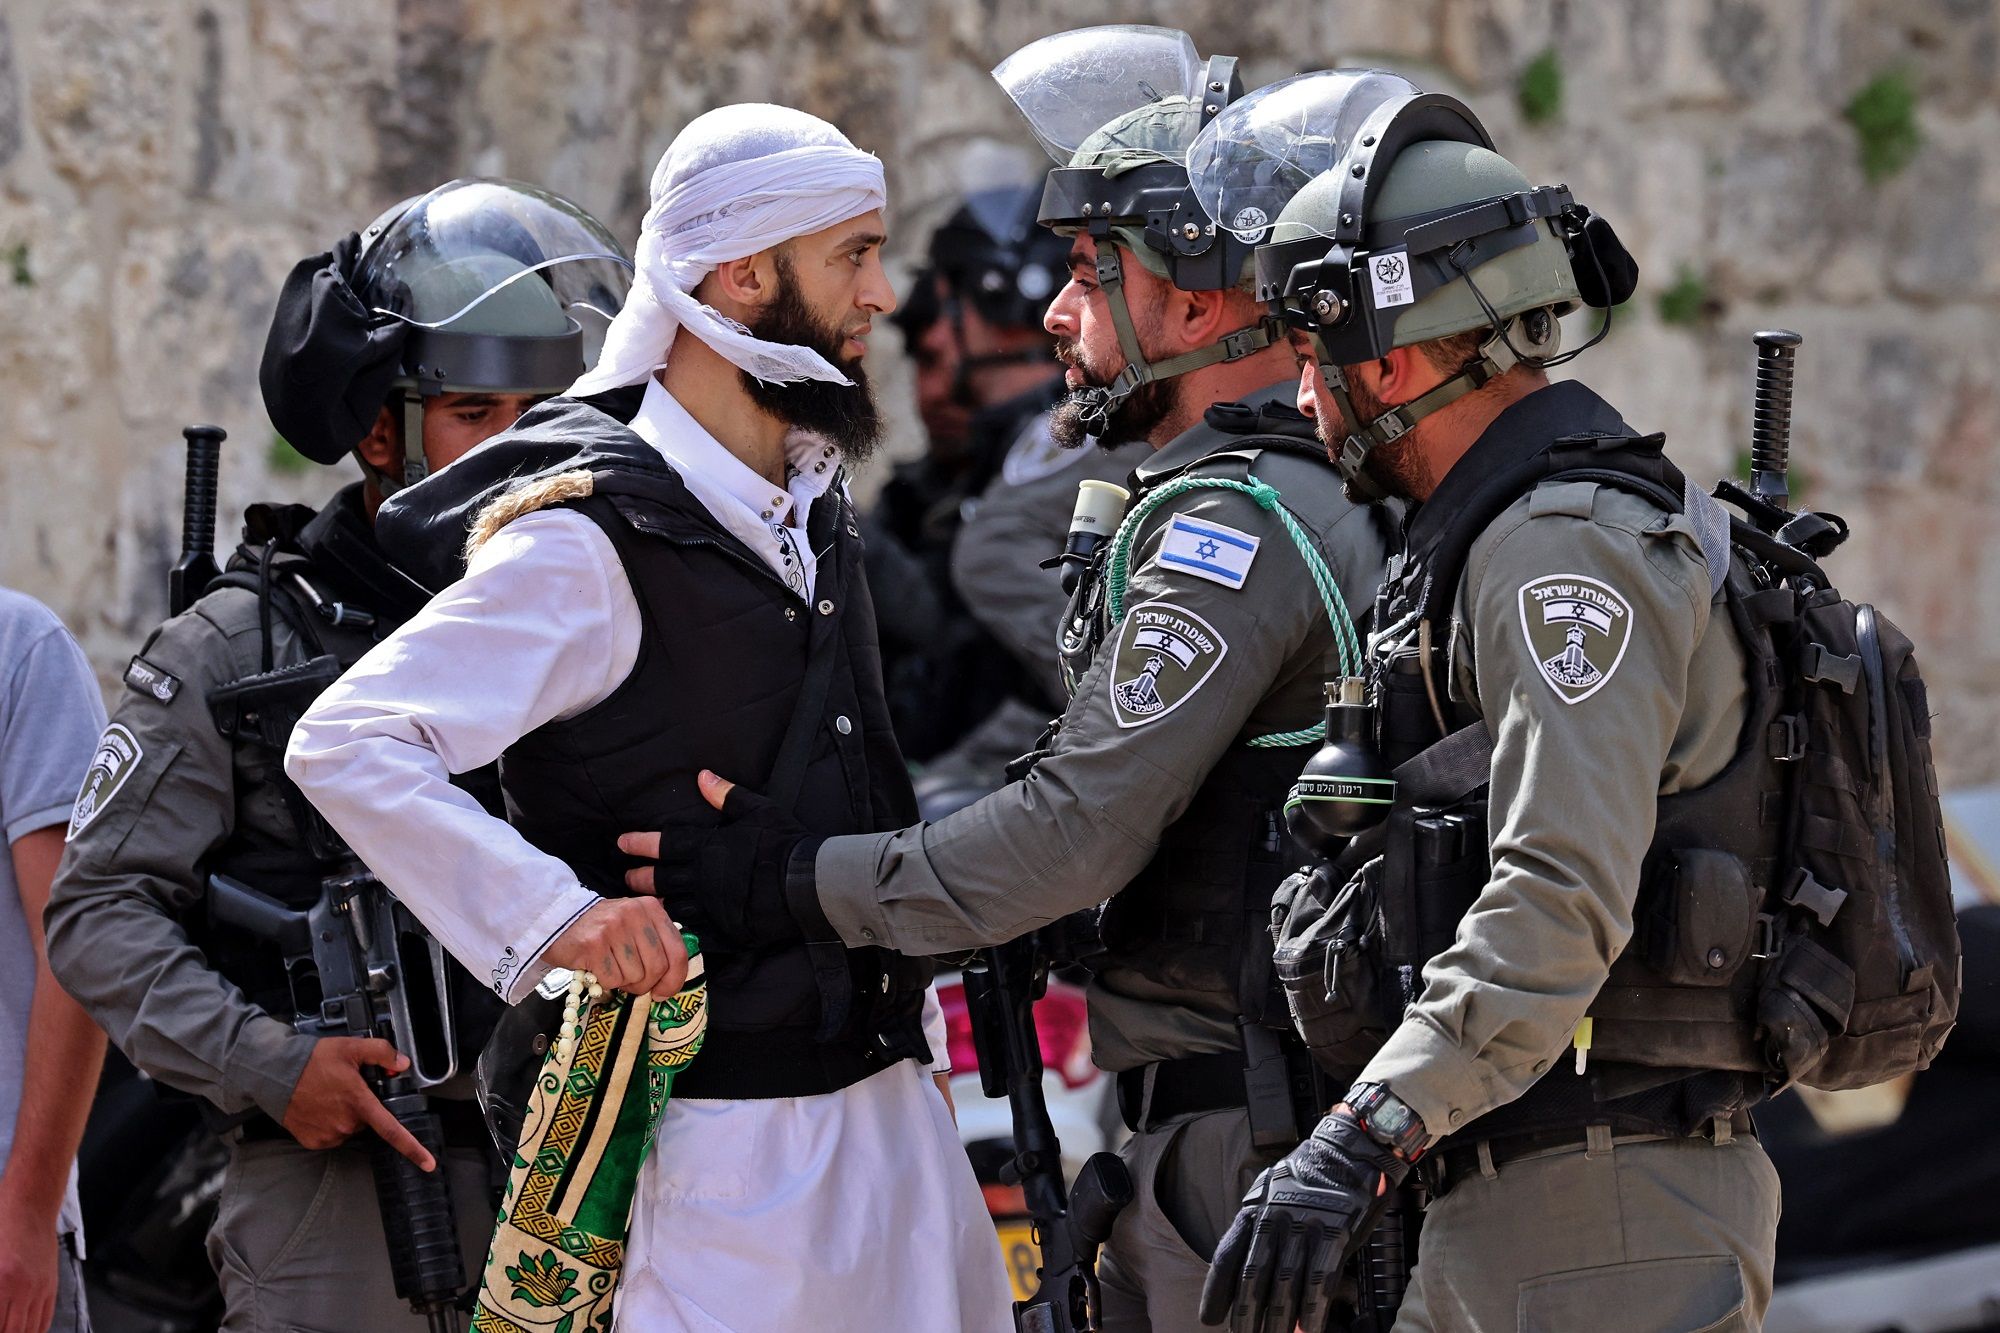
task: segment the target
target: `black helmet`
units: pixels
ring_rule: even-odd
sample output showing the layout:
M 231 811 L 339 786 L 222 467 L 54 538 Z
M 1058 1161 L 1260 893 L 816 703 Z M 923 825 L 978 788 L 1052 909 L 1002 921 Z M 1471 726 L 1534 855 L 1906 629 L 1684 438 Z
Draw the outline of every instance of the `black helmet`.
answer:
M 580 376 L 629 285 L 630 261 L 603 225 L 566 200 L 519 182 L 471 178 L 455 180 L 394 207 L 329 252 L 301 262 L 284 283 L 259 377 L 271 421 L 298 452 L 320 463 L 334 463 L 359 444 L 392 394 L 403 402 L 405 458 L 402 478 L 375 473 L 386 492 L 423 477 L 422 399 L 448 392 L 560 393 Z
M 893 317 L 907 335 L 915 336 L 937 318 L 948 315 L 950 302 L 968 303 L 986 321 L 996 326 L 1040 330 L 1047 305 L 1063 280 L 1067 264 L 1067 242 L 1036 223 L 1041 191 L 1036 185 L 999 186 L 971 193 L 932 235 L 925 264 L 912 281 L 912 302 Z M 934 295 L 928 311 L 914 309 L 920 290 Z

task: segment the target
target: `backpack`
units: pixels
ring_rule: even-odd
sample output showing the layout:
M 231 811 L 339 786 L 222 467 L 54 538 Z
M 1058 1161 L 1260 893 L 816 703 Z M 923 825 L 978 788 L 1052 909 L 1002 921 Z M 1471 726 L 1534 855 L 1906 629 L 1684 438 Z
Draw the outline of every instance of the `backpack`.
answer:
M 1863 1087 L 1925 1068 L 1937 1054 L 1955 1021 L 1961 989 L 1960 953 L 1934 765 L 1927 693 L 1910 639 L 1873 606 L 1850 602 L 1829 586 L 1816 563 L 1773 562 L 1764 533 L 1735 519 L 1731 536 L 1740 555 L 1762 562 L 1793 595 L 1797 615 L 1782 647 L 1794 703 L 1786 752 L 1796 755 L 1785 828 L 1786 859 L 1779 894 L 1791 916 L 1773 943 L 1774 968 L 1764 983 L 1757 1014 L 1773 1062 L 1790 1078 L 1827 1091 Z
M 1881 1083 L 1929 1066 L 1955 1022 L 1960 993 L 1960 953 L 1930 741 L 1928 698 L 1910 640 L 1874 607 L 1842 598 L 1816 560 L 1846 535 L 1833 516 L 1784 514 L 1725 482 L 1716 494 L 1742 506 L 1756 521 L 1733 516 L 1663 457 L 1661 436 L 1573 435 L 1495 475 L 1455 513 L 1428 566 L 1426 595 L 1449 607 L 1472 539 L 1520 496 L 1542 484 L 1584 480 L 1619 487 L 1689 517 L 1746 655 L 1752 707 L 1736 756 L 1710 787 L 1662 798 L 1663 822 L 1640 889 L 1635 934 L 1591 1008 L 1601 1058 L 1640 1066 L 1743 1070 L 1772 1082 L 1838 1090 Z M 1397 1017 L 1380 1011 L 1378 970 L 1384 917 L 1365 870 L 1356 877 L 1296 875 L 1274 905 L 1277 966 L 1296 1020 L 1323 1063 L 1363 1064 Z M 1398 785 L 1421 806 L 1448 809 L 1480 790 L 1492 741 L 1477 723 L 1398 764 Z M 1456 867 L 1451 892 L 1431 884 L 1424 916 L 1445 927 L 1397 950 L 1405 974 L 1417 975 L 1485 885 L 1487 859 L 1475 854 Z M 1449 773 L 1451 785 L 1426 793 L 1418 771 Z M 1671 837 L 1663 812 L 1676 810 Z

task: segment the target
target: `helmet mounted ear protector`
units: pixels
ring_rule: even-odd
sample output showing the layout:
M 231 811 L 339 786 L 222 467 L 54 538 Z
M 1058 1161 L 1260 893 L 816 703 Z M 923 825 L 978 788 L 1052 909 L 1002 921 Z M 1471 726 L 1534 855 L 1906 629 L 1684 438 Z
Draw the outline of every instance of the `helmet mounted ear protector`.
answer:
M 1450 140 L 1492 149 L 1492 141 L 1468 107 L 1444 94 L 1422 94 L 1385 104 L 1368 117 L 1339 168 L 1341 181 L 1332 237 L 1313 235 L 1259 246 L 1255 256 L 1257 293 L 1287 325 L 1308 334 L 1327 389 L 1342 415 L 1342 439 L 1334 458 L 1349 486 L 1369 499 L 1383 494 L 1362 469 L 1369 452 L 1406 434 L 1418 421 L 1523 363 L 1558 365 L 1594 345 L 1609 332 L 1611 310 L 1636 289 L 1637 266 L 1607 221 L 1572 199 L 1568 186 L 1546 186 L 1396 219 L 1371 220 L 1371 207 L 1398 154 L 1420 141 Z M 1463 280 L 1493 329 L 1469 365 L 1419 397 L 1364 423 L 1354 407 L 1342 367 L 1380 358 L 1395 347 L 1395 325 L 1408 307 L 1448 284 Z M 1560 357 L 1557 312 L 1547 305 L 1502 316 L 1481 291 L 1473 275 L 1481 265 L 1543 239 L 1550 231 L 1563 242 L 1580 299 L 1607 316 L 1592 340 Z M 1396 300 L 1377 300 L 1385 288 Z
M 1236 285 L 1254 251 L 1251 244 L 1216 225 L 1195 197 L 1184 161 L 1157 160 L 1111 174 L 1094 167 L 1061 166 L 1049 171 L 1038 216 L 1042 226 L 1083 231 L 1094 239 L 1097 283 L 1105 295 L 1125 366 L 1109 385 L 1076 390 L 1083 429 L 1094 437 L 1104 434 L 1116 409 L 1143 384 L 1174 377 L 1205 366 L 1239 360 L 1273 344 L 1282 334 L 1282 323 L 1268 316 L 1205 347 L 1156 362 L 1149 361 L 1139 342 L 1124 291 L 1124 273 L 1112 229 L 1135 228 L 1163 263 L 1170 281 L 1183 291 L 1226 290 Z M 1203 98 L 1197 130 L 1244 93 L 1236 56 L 1219 55 L 1208 59 L 1202 79 Z

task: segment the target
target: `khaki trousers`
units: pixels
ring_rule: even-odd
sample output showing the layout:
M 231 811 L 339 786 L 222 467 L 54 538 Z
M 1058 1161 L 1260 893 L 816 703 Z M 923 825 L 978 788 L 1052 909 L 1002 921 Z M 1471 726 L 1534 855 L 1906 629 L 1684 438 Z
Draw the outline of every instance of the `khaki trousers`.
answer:
M 220 1333 L 427 1333 L 429 1324 L 395 1295 L 366 1138 L 326 1151 L 309 1150 L 288 1139 L 235 1144 L 224 1173 L 218 1215 L 206 1245 L 227 1305 Z M 483 1267 L 494 1224 L 484 1158 L 469 1149 L 448 1149 L 438 1167 L 449 1174 L 468 1283 Z
M 1280 1152 L 1259 1152 L 1252 1147 L 1247 1110 L 1235 1109 L 1185 1117 L 1133 1136 L 1121 1151 L 1134 1181 L 1135 1199 L 1120 1215 L 1099 1260 L 1103 1333 L 1210 1333 L 1198 1321 L 1199 1298 L 1211 1256 L 1259 1171 L 1282 1157 Z
M 1637 1141 L 1553 1150 L 1459 1178 L 1424 1214 L 1420 1257 L 1394 1333 L 1579 1333 L 1615 1329 L 1622 1333 L 1702 1333 L 1760 1329 L 1771 1295 L 1780 1184 L 1770 1161 L 1754 1138 L 1739 1136 L 1719 1145 L 1705 1138 Z

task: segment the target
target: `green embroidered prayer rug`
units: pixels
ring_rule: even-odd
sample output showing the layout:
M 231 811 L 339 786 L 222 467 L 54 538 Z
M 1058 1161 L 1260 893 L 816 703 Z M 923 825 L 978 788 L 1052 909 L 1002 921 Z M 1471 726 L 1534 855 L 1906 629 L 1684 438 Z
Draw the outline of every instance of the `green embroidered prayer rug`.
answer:
M 707 1017 L 703 961 L 695 937 L 683 934 L 691 960 L 686 985 L 671 998 L 641 1006 L 628 993 L 603 991 L 586 972 L 572 976 L 564 1018 L 537 1077 L 484 1270 L 473 1325 L 474 1333 L 608 1333 L 638 1177 L 677 1073 L 689 1063 L 702 1043 Z

